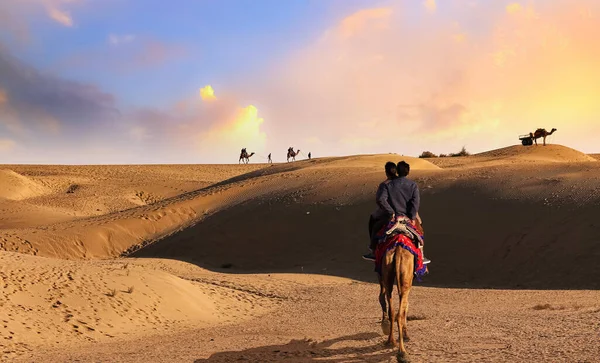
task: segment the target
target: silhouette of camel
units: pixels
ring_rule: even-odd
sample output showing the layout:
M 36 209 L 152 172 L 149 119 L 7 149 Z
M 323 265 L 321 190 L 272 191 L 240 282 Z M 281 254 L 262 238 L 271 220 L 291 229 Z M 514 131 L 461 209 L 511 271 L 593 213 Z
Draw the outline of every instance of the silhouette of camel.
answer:
M 295 161 L 295 156 L 296 156 L 300 153 L 300 149 L 299 149 L 296 151 L 293 150 L 293 148 L 289 148 L 287 154 L 287 161 L 289 162 L 291 157 L 292 161 Z
M 249 154 L 246 152 L 240 154 L 239 163 L 243 162 L 242 161 L 246 164 L 250 163 L 249 162 L 250 157 L 252 157 L 255 153 L 253 152 Z
M 546 146 L 546 137 L 552 135 L 558 129 L 554 128 L 549 132 L 542 128 L 538 128 L 534 133 L 530 133 L 531 138 L 533 139 L 536 145 L 537 145 L 537 139 L 539 138 L 543 138 L 543 145 Z

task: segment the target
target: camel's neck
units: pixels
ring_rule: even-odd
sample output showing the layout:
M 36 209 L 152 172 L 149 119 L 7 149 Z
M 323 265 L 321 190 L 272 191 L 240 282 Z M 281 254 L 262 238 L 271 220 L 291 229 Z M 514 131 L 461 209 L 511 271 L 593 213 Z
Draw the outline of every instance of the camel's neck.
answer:
M 552 130 L 546 135 L 551 135 L 557 130 Z

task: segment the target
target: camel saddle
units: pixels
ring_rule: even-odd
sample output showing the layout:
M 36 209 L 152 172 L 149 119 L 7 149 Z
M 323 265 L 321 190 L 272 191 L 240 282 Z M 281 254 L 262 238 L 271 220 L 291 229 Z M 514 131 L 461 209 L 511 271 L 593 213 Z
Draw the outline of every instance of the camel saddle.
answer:
M 385 233 L 386 236 L 392 236 L 398 234 L 402 234 L 407 236 L 414 242 L 417 247 L 424 244 L 423 237 L 423 231 L 422 227 L 418 221 L 418 219 L 416 225 L 413 225 L 411 220 L 405 216 L 400 216 L 396 218 L 395 222 L 391 227 L 390 225 Z

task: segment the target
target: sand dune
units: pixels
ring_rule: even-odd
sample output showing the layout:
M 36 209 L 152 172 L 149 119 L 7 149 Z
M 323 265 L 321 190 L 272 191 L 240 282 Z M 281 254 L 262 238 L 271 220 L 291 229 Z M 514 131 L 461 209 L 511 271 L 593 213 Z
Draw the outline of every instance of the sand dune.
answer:
M 191 327 L 211 326 L 249 319 L 270 309 L 273 305 L 270 299 L 240 288 L 236 290 L 223 284 L 219 278 L 210 273 L 196 274 L 194 279 L 185 280 L 160 269 L 167 269 L 180 271 L 186 267 L 170 262 L 154 263 L 150 261 L 141 262 L 128 260 L 97 262 L 68 261 L 49 259 L 5 252 L 0 252 L 1 272 L 4 293 L 0 298 L 0 321 L 0 338 L 3 342 L 3 358 L 8 359 L 33 350 L 40 346 L 61 345 L 65 347 L 83 343 L 108 341 L 115 337 L 126 337 L 130 339 L 149 334 L 162 334 Z
M 44 186 L 39 184 L 32 180 L 11 170 L 4 169 L 0 171 L 0 198 L 3 198 L 11 200 L 22 200 L 46 194 L 50 192 L 50 190 Z
M 579 151 L 561 145 L 549 144 L 545 146 L 542 145 L 525 147 L 521 145 L 512 146 L 500 149 L 474 155 L 478 157 L 501 158 L 509 158 L 523 161 L 544 162 L 583 162 L 596 161 L 596 159 Z
M 0 301 L 4 358 L 34 360 L 35 350 L 68 347 L 72 359 L 96 359 L 74 346 L 85 342 L 96 343 L 114 353 L 125 348 L 118 342 L 172 336 L 175 342 L 184 329 L 192 329 L 203 344 L 190 341 L 190 349 L 200 349 L 205 358 L 211 349 L 226 350 L 233 344 L 249 349 L 246 353 L 224 353 L 209 361 L 283 358 L 267 350 L 251 348 L 274 345 L 297 353 L 301 362 L 311 361 L 307 355 L 311 348 L 322 358 L 328 358 L 328 348 L 298 342 L 286 347 L 282 337 L 294 339 L 310 336 L 337 341 L 334 334 L 352 336 L 366 324 L 355 319 L 378 319 L 373 266 L 359 259 L 366 250 L 367 218 L 375 207 L 374 192 L 383 177 L 384 162 L 406 160 L 421 190 L 427 254 L 433 261 L 430 274 L 416 291 L 415 304 L 432 318 L 422 326 L 428 329 L 442 326 L 440 336 L 433 334 L 438 343 L 451 336 L 454 328 L 444 318 L 452 306 L 435 307 L 435 299 L 455 300 L 475 318 L 521 333 L 519 340 L 489 338 L 489 347 L 500 347 L 495 359 L 532 359 L 544 349 L 567 349 L 554 334 L 543 346 L 513 349 L 534 340 L 536 331 L 510 323 L 511 312 L 521 308 L 526 319 L 561 321 L 560 311 L 573 319 L 572 329 L 586 330 L 586 322 L 598 321 L 597 290 L 584 295 L 543 290 L 600 288 L 600 249 L 596 219 L 600 212 L 600 164 L 585 154 L 556 144 L 545 147 L 512 147 L 463 158 L 420 159 L 391 154 L 324 158 L 272 165 L 134 166 L 12 166 L 2 175 L 4 182 L 21 188 L 0 200 L 0 250 L 0 269 L 5 295 Z M 359 350 L 360 345 L 381 340 L 375 323 L 365 339 L 350 344 L 351 349 L 341 350 L 335 359 L 349 359 L 362 354 L 373 354 L 373 361 L 384 361 L 391 356 L 377 348 Z M 491 297 L 492 292 L 475 288 L 539 289 L 530 293 L 531 306 L 524 308 L 517 291 Z M 105 356 L 107 361 L 149 361 L 141 343 L 133 343 L 140 355 Z M 459 344 L 455 347 L 472 359 L 484 359 L 487 345 L 470 350 Z M 542 317 L 530 307 L 548 303 L 555 315 Z M 221 344 L 202 338 L 213 331 L 229 336 Z M 487 334 L 477 326 L 470 326 L 473 340 Z M 182 347 L 174 342 L 171 350 L 179 352 L 168 361 L 179 361 Z M 438 355 L 439 361 L 452 361 L 452 352 Z M 56 351 L 54 360 L 64 362 L 67 353 Z M 582 305 L 573 309 L 566 302 L 578 298 Z M 578 351 L 581 359 L 593 356 L 589 350 Z M 283 333 L 287 325 L 298 327 L 298 332 Z M 497 309 L 499 315 L 492 322 L 487 314 Z M 341 310 L 350 320 L 335 320 Z M 422 331 L 419 340 L 433 339 Z M 353 297 L 355 306 L 343 303 Z M 426 295 L 432 302 L 417 301 Z M 274 329 L 271 314 L 278 318 Z M 501 300 L 505 311 L 495 306 Z M 451 318 L 460 320 L 459 310 Z

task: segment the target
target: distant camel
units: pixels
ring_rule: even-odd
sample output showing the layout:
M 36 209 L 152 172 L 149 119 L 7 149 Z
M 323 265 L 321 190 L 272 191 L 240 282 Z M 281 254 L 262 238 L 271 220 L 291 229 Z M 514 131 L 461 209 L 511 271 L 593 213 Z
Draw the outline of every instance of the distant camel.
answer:
M 534 141 L 537 146 L 537 139 L 539 138 L 543 138 L 543 145 L 546 146 L 546 137 L 552 135 L 558 129 L 554 128 L 549 132 L 542 128 L 538 128 L 534 133 L 530 133 L 530 135 Z
M 246 152 L 241 154 L 239 159 L 239 163 L 243 162 L 248 165 L 250 157 L 252 157 L 255 153 L 253 152 L 249 154 Z
M 397 345 L 394 334 L 394 321 L 396 322 L 399 333 L 399 349 L 398 356 L 402 359 L 406 358 L 407 352 L 404 346 L 404 340 L 409 341 L 407 326 L 408 298 L 412 287 L 415 270 L 415 256 L 409 251 L 400 246 L 398 246 L 385 253 L 382 262 L 381 273 L 379 276 L 380 292 L 379 299 L 383 314 L 381 325 L 384 334 L 388 334 L 388 339 L 387 344 L 393 346 Z M 397 286 L 399 297 L 399 307 L 397 313 L 394 314 L 392 303 L 392 294 L 395 283 Z M 423 229 L 418 219 L 415 222 L 418 232 L 423 234 Z
M 292 161 L 295 161 L 295 156 L 299 155 L 300 151 L 300 149 L 299 149 L 296 151 L 293 150 L 293 148 L 289 148 L 288 150 L 287 157 L 287 161 L 289 162 L 291 157 Z

